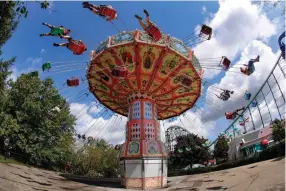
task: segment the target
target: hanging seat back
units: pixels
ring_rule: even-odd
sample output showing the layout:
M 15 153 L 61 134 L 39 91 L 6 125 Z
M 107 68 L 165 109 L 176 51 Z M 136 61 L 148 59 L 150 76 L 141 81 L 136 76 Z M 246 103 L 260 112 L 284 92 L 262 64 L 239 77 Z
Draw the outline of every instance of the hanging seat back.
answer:
M 125 78 L 127 76 L 128 72 L 127 68 L 123 68 L 115 67 L 112 71 L 112 75 L 116 78 Z
M 227 57 L 223 56 L 221 60 L 220 65 L 224 70 L 227 70 L 229 67 L 231 63 L 231 62 Z
M 80 40 L 71 40 L 68 45 L 68 48 L 76 55 L 81 55 L 86 49 L 86 45 Z
M 182 76 L 181 85 L 182 85 L 187 88 L 190 88 L 192 84 L 192 81 L 189 77 L 185 76 L 183 78 Z
M 38 71 L 35 71 L 31 72 L 31 75 L 34 76 L 39 76 Z
M 245 100 L 250 100 L 251 96 L 251 93 L 250 92 L 246 92 L 244 95 Z
M 157 26 L 153 25 L 149 26 L 146 30 L 146 31 L 148 34 L 148 35 L 152 37 L 155 42 L 159 41 L 162 37 L 161 31 L 160 30 Z
M 99 14 L 102 15 L 106 16 L 112 19 L 115 19 L 117 15 L 116 16 L 117 12 L 117 11 L 109 6 L 100 6 L 99 10 Z
M 78 86 L 79 84 L 79 79 L 77 78 L 73 79 L 68 79 L 67 81 L 67 85 L 70 86 Z
M 199 36 L 205 38 L 206 40 L 210 40 L 211 38 L 212 32 L 212 28 L 206 25 L 202 25 L 202 26 Z
M 51 69 L 51 65 L 50 62 L 46 62 L 48 63 L 45 63 L 42 65 L 42 69 L 43 71 Z

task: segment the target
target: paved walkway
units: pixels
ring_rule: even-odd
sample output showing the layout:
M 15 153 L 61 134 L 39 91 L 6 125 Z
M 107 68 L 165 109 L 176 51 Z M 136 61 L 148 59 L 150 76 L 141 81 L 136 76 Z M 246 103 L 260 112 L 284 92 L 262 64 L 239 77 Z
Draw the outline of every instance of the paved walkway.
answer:
M 158 189 L 158 191 L 207 191 L 216 190 L 239 191 L 284 191 L 285 189 L 284 181 L 285 177 L 285 159 L 279 158 L 231 169 L 204 174 L 173 177 L 168 178 L 168 187 L 163 189 Z M 98 186 L 90 184 L 86 184 L 68 180 L 58 175 L 54 172 L 12 164 L 0 164 L 0 191 L 81 191 L 126 191 L 126 189 L 118 188 L 118 183 L 113 183 L 109 185 L 105 183 L 102 183 Z

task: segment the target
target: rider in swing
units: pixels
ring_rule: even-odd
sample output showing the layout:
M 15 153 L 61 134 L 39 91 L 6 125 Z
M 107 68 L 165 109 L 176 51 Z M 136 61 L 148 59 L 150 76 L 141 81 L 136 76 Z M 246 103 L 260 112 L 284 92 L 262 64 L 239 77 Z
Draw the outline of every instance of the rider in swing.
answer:
M 63 43 L 59 44 L 55 43 L 52 45 L 57 46 L 64 46 L 66 47 L 73 52 L 73 54 L 77 55 L 81 55 L 83 52 L 87 50 L 86 45 L 80 40 L 73 40 L 72 37 L 68 36 L 62 36 L 61 34 L 61 38 L 64 38 L 68 40 L 68 42 L 67 43 Z
M 111 21 L 117 19 L 117 11 L 110 5 L 101 5 L 99 6 L 91 4 L 87 2 L 83 2 L 83 4 L 82 2 L 83 8 L 87 8 L 94 13 L 102 17 L 107 17 L 106 21 Z
M 224 101 L 226 101 L 230 98 L 230 94 L 233 94 L 235 92 L 233 91 L 227 90 L 223 90 L 223 92 L 221 92 L 220 96 L 219 96 L 215 94 L 218 98 Z
M 57 36 L 66 35 L 70 33 L 72 31 L 69 29 L 67 29 L 63 26 L 62 25 L 57 27 L 46 23 L 44 21 L 42 24 L 50 28 L 52 30 L 48 33 L 46 33 L 40 34 L 40 37 L 45 36 Z
M 153 36 L 154 41 L 156 42 L 160 40 L 162 36 L 160 29 L 153 23 L 150 21 L 150 17 L 148 12 L 146 11 L 148 10 L 143 10 L 144 14 L 145 12 L 146 18 L 146 24 L 143 22 L 141 17 L 137 15 L 135 15 L 144 31 L 146 31 L 152 38 Z
M 260 57 L 258 54 L 257 58 L 249 60 L 248 65 L 244 65 L 246 64 L 243 65 L 247 67 L 243 68 L 241 66 L 240 70 L 242 73 L 248 76 L 252 74 L 254 71 L 255 70 L 254 65 L 255 62 L 259 62 Z
M 225 113 L 226 119 L 231 119 L 231 120 L 235 119 L 237 115 L 241 117 L 243 117 L 243 115 L 238 113 L 240 111 L 242 111 L 246 108 L 244 107 L 240 108 L 242 109 L 238 109 L 232 112 Z

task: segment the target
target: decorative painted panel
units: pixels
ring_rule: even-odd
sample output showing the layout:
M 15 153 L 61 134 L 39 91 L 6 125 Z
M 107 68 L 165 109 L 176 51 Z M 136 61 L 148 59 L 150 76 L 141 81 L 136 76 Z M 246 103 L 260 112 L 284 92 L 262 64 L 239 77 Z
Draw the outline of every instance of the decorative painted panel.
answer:
M 140 152 L 140 145 L 138 141 L 133 141 L 129 143 L 128 148 L 128 155 L 138 155 Z
M 170 47 L 174 50 L 178 52 L 184 56 L 187 57 L 189 52 L 189 49 L 182 43 L 183 42 L 175 38 L 170 38 L 169 44 L 170 42 Z
M 111 45 L 115 45 L 120 44 L 131 42 L 134 40 L 134 32 L 123 32 L 121 33 L 116 35 L 112 37 L 111 44 Z
M 135 124 L 132 125 L 131 130 L 131 140 L 140 140 L 140 133 L 141 135 L 140 130 L 140 125 L 135 123 Z
M 96 52 L 97 54 L 101 52 L 105 49 L 107 48 L 108 43 L 109 39 L 106 40 L 100 44 L 96 50 Z
M 151 102 L 144 102 L 144 119 L 152 119 L 152 106 Z
M 154 124 L 148 123 L 147 124 L 146 123 L 144 127 L 145 131 L 145 136 L 146 140 L 154 140 L 155 138 L 155 129 L 153 125 Z
M 159 151 L 158 142 L 156 141 L 149 141 L 147 144 L 147 153 L 150 154 L 159 154 L 160 152 Z
M 141 102 L 137 101 L 133 103 L 133 115 L 132 119 L 140 119 L 140 103 Z

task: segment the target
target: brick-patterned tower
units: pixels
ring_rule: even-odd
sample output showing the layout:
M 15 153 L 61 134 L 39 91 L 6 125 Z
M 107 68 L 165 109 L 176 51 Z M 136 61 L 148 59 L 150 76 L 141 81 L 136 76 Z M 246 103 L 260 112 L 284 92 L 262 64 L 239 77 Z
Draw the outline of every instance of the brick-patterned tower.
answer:
M 126 128 L 126 141 L 122 146 L 120 163 L 121 169 L 122 183 L 127 188 L 140 188 L 144 189 L 164 187 L 167 183 L 167 164 L 166 159 L 167 155 L 164 143 L 161 142 L 160 133 L 160 127 L 157 118 L 156 104 L 150 95 L 137 92 L 139 93 L 133 93 L 129 95 L 128 100 L 130 106 L 129 109 L 128 120 Z

